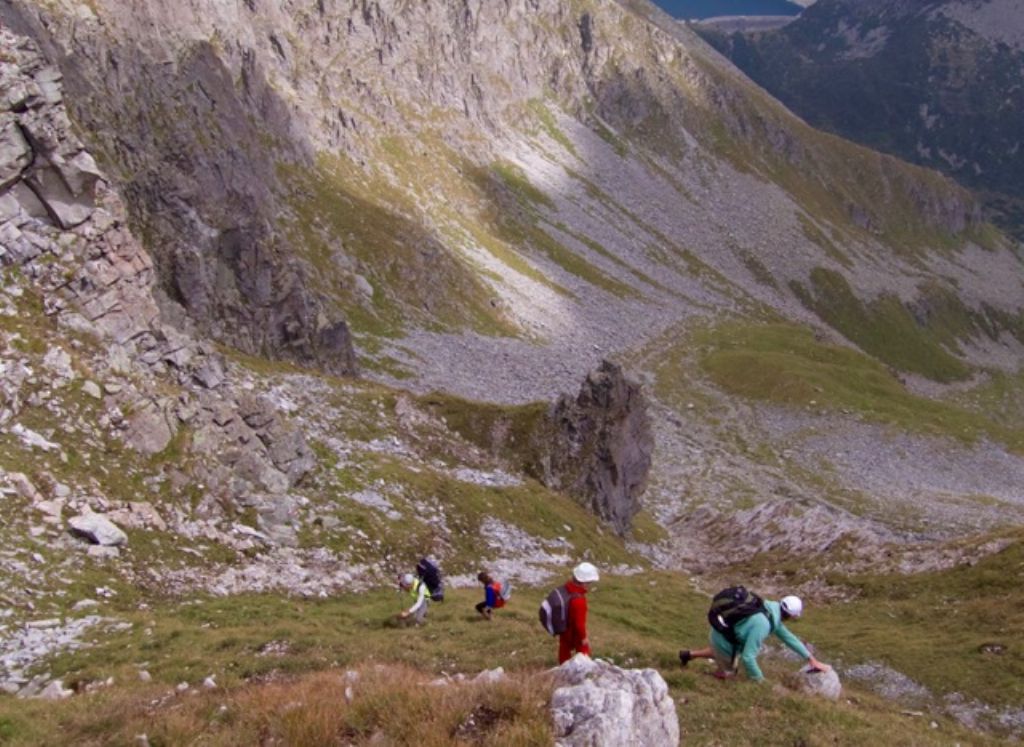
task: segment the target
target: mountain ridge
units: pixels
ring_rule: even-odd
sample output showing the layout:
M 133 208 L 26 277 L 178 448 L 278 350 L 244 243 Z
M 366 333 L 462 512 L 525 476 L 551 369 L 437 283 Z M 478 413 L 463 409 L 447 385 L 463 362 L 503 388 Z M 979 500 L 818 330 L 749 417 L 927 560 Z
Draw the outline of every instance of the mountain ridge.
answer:
M 1021 54 L 1023 9 L 1017 0 L 988 0 L 984 2 L 864 3 L 829 0 L 810 7 L 793 25 L 762 35 L 723 35 L 709 31 L 704 35 L 763 86 L 815 125 L 921 164 L 938 169 L 977 190 L 1000 224 L 1019 233 L 1019 140 L 1021 106 L 1019 80 L 1024 64 Z

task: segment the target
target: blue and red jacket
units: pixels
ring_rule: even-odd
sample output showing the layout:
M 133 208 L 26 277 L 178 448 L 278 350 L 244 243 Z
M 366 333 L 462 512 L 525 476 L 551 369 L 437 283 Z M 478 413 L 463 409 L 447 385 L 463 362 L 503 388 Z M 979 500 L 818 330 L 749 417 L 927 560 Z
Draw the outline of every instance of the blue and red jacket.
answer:
M 501 594 L 501 583 L 497 581 L 493 583 L 485 586 L 485 605 L 490 608 L 502 608 L 505 604 L 505 600 Z

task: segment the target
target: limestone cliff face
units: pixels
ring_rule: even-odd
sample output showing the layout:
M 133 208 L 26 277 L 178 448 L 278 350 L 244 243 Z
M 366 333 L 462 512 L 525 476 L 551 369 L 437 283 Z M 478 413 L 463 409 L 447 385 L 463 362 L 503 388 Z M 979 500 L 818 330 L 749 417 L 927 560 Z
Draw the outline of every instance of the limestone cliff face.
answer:
M 458 341 L 481 375 L 458 383 L 461 394 L 521 400 L 565 391 L 602 358 L 595 350 L 622 350 L 694 313 L 766 304 L 788 318 L 806 319 L 804 298 L 794 293 L 820 266 L 843 275 L 856 294 L 869 299 L 884 293 L 913 304 L 919 263 L 950 240 L 970 248 L 978 225 L 977 207 L 967 193 L 934 176 L 814 133 L 745 80 L 687 29 L 671 22 L 645 2 L 525 0 L 406 3 L 395 0 L 288 2 L 188 0 L 171 8 L 157 0 L 37 3 L 6 0 L 0 7 L 6 22 L 33 35 L 64 72 L 76 122 L 129 205 L 133 228 L 153 252 L 162 307 L 168 318 L 249 352 L 284 357 L 342 374 L 356 370 L 353 334 L 368 367 L 378 376 L 412 378 L 424 387 L 453 387 L 446 354 L 454 341 L 443 336 L 479 333 Z M 942 279 L 975 309 L 1013 258 L 1001 246 L 983 266 L 942 267 Z M 507 353 L 532 374 L 556 369 L 547 389 L 501 394 Z M 925 258 L 906 260 L 906 243 Z
M 508 104 L 542 95 L 546 85 L 561 86 L 563 71 L 579 70 L 579 59 L 561 60 L 565 50 L 581 46 L 557 32 L 576 29 L 560 3 L 322 3 L 221 3 L 199 0 L 170 8 L 159 2 L 60 3 L 45 9 L 32 3 L 13 3 L 4 9 L 9 23 L 34 35 L 64 70 L 77 122 L 120 182 L 137 230 L 154 249 L 164 295 L 205 332 L 248 351 L 290 357 L 342 374 L 356 370 L 344 316 L 315 285 L 319 269 L 301 261 L 296 236 L 283 231 L 283 217 L 306 220 L 291 213 L 288 194 L 301 204 L 312 198 L 294 183 L 282 184 L 283 166 L 301 172 L 312 168 L 316 153 L 333 152 L 366 164 L 368 142 L 392 130 L 409 132 L 408 107 L 424 115 L 440 110 L 458 113 L 457 127 L 466 132 L 495 123 Z M 447 283 L 451 261 L 434 245 L 414 272 L 427 297 L 443 293 L 429 286 Z M 362 286 L 343 245 L 331 247 L 345 286 Z M 360 213 L 362 204 L 342 209 Z
M 65 450 L 77 448 L 95 457 L 127 450 L 131 455 L 117 471 L 85 464 L 70 470 L 76 480 L 49 509 L 59 525 L 63 507 L 126 514 L 130 527 L 149 522 L 131 514 L 140 503 L 130 484 L 145 473 L 145 459 L 173 451 L 172 441 L 188 442 L 203 456 L 190 466 L 174 464 L 175 480 L 180 489 L 191 483 L 209 491 L 201 502 L 209 513 L 236 510 L 243 504 L 270 518 L 290 502 L 287 494 L 316 464 L 303 433 L 287 422 L 270 402 L 229 383 L 224 359 L 208 344 L 166 323 L 154 299 L 155 263 L 129 228 L 126 208 L 90 151 L 74 133 L 65 105 L 64 81 L 59 70 L 45 60 L 31 41 L 0 27 L 0 89 L 6 94 L 0 105 L 0 262 L 4 283 L 0 402 L 0 433 L 30 433 L 25 423 L 56 423 L 49 440 L 30 437 L 68 460 Z M 82 374 L 91 377 L 81 389 L 96 405 L 86 418 L 74 418 L 65 397 Z M 35 454 L 26 461 L 33 473 L 53 467 Z M 20 310 L 9 308 L 10 298 L 33 299 L 32 305 Z M 109 500 L 101 494 L 118 490 L 132 500 Z M 98 474 L 105 479 L 85 495 L 85 487 Z M 269 533 L 278 528 L 271 518 L 262 519 Z M 32 376 L 33 369 L 47 371 L 44 377 Z M 31 345 L 16 343 L 31 334 Z M 25 326 L 10 325 L 12 317 Z
M 120 17 L 125 25 L 108 25 L 85 6 L 67 8 L 68 16 L 43 17 L 36 8 L 8 9 L 14 25 L 33 30 L 53 59 L 62 64 L 75 120 L 116 180 L 131 212 L 133 228 L 152 248 L 168 310 L 179 304 L 201 331 L 249 352 L 288 356 L 341 374 L 355 371 L 355 361 L 344 320 L 330 315 L 307 289 L 302 272 L 272 229 L 279 206 L 274 194 L 276 153 L 283 158 L 298 158 L 296 141 L 289 136 L 289 113 L 263 79 L 256 60 L 251 56 L 231 71 L 209 39 L 175 39 L 169 27 L 176 15 L 135 4 Z M 61 23 L 71 23 L 68 38 L 57 33 Z M 184 14 L 175 21 L 188 23 Z M 280 138 L 269 144 L 272 133 Z

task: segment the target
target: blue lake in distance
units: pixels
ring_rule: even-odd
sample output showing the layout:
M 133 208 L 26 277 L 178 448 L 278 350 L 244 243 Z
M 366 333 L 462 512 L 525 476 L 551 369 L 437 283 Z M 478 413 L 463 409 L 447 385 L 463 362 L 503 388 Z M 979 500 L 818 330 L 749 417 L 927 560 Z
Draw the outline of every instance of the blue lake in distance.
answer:
M 682 19 L 698 19 L 721 16 L 778 16 L 783 15 L 794 16 L 801 12 L 801 7 L 787 0 L 652 0 L 655 4 L 674 17 Z

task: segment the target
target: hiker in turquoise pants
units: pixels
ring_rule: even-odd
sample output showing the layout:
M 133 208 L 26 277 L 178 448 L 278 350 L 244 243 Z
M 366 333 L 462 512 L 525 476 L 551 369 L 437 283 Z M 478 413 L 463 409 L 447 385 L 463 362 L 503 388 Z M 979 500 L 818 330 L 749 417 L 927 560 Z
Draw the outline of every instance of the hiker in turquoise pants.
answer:
M 785 621 L 799 618 L 802 614 L 803 605 L 800 598 L 792 595 L 783 598 L 781 602 L 765 601 L 765 607 L 772 618 L 772 623 L 761 613 L 753 614 L 735 625 L 736 647 L 719 631 L 712 628 L 710 634 L 710 647 L 697 650 L 682 650 L 679 654 L 681 664 L 685 667 L 692 658 L 714 659 L 718 667 L 713 676 L 723 679 L 733 676 L 736 670 L 735 659 L 739 658 L 749 679 L 756 682 L 764 681 L 764 676 L 757 662 L 757 657 L 765 640 L 772 632 L 789 648 L 804 659 L 814 670 L 828 671 L 831 667 L 816 660 L 799 639 L 785 627 Z

